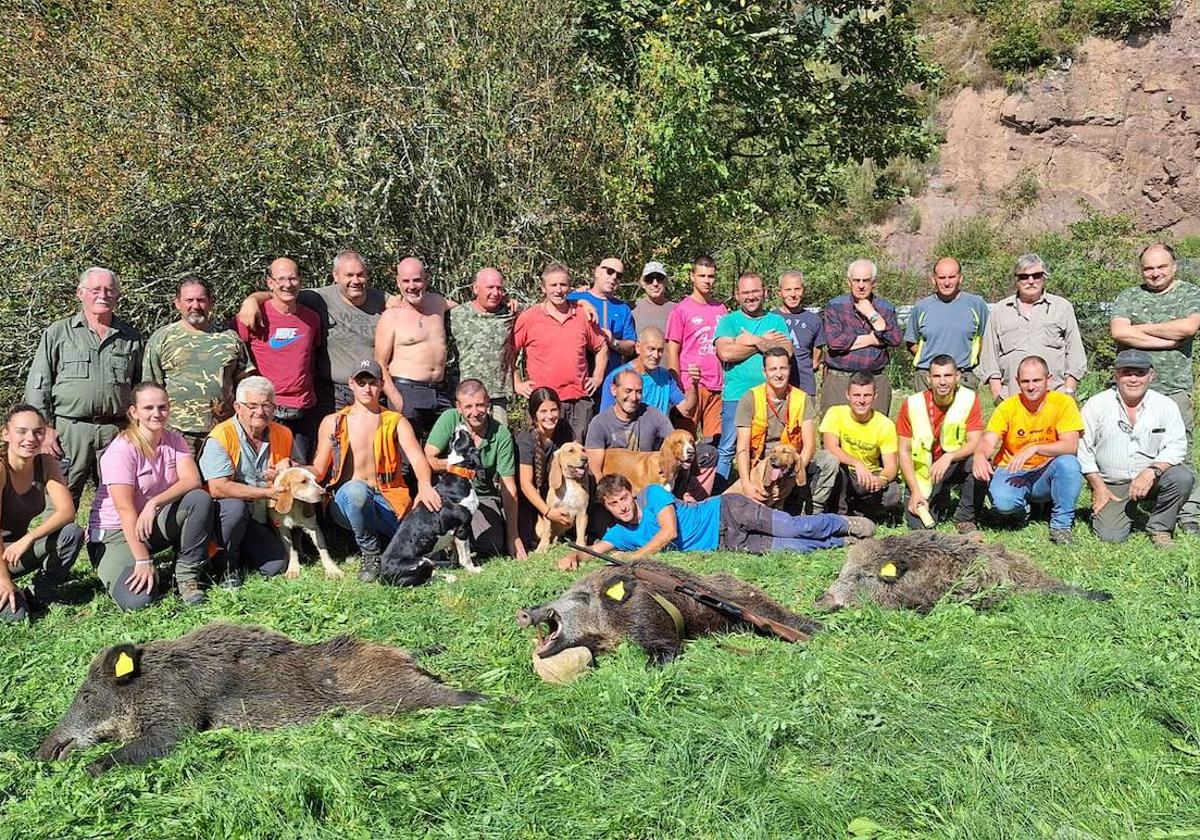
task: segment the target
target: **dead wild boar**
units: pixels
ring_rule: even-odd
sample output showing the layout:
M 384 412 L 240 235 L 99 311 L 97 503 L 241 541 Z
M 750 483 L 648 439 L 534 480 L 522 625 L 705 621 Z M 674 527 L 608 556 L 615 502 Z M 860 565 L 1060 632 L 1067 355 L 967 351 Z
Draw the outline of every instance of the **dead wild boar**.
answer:
M 123 745 L 88 765 L 94 776 L 118 764 L 139 764 L 168 753 L 188 732 L 222 728 L 267 729 L 305 723 L 332 709 L 386 715 L 434 706 L 458 706 L 482 699 L 481 695 L 454 690 L 417 666 L 411 655 L 400 649 L 343 636 L 315 645 L 300 644 L 279 633 L 257 626 L 214 622 L 175 639 L 154 641 L 141 645 L 124 644 L 108 648 L 93 659 L 87 677 L 61 722 L 48 736 L 37 753 L 41 760 L 62 759 L 76 749 L 102 742 L 117 742 Z
M 632 565 L 704 586 L 715 594 L 760 615 L 810 634 L 821 628 L 818 622 L 791 612 L 756 587 L 725 573 L 702 576 L 655 561 L 640 561 L 625 567 L 606 567 L 581 578 L 555 601 L 518 611 L 518 625 L 549 630 L 534 653 L 543 659 L 574 647 L 587 647 L 594 655 L 612 651 L 626 637 L 643 647 L 656 663 L 666 662 L 680 653 L 685 639 L 750 626 L 690 597 L 633 577 Z M 679 633 L 676 617 L 655 598 L 665 599 L 677 613 L 683 629 Z
M 903 535 L 864 540 L 850 547 L 838 578 L 816 601 L 816 607 L 831 610 L 873 602 L 884 608 L 908 608 L 927 613 L 945 596 L 984 608 L 992 606 L 1010 594 L 1037 591 L 1079 596 L 1095 600 L 1110 600 L 1111 594 L 1075 587 L 1048 575 L 1023 555 L 1009 551 L 1002 545 L 984 543 L 969 537 L 931 532 L 916 532 Z

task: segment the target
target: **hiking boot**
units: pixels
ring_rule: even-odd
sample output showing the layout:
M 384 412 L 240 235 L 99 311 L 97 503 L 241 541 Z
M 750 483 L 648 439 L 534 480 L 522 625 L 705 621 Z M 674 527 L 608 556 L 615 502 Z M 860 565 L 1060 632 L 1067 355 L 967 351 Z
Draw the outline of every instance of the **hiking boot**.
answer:
M 379 554 L 364 553 L 362 556 L 361 567 L 358 576 L 358 581 L 366 583 L 373 582 L 378 579 L 380 571 L 381 559 Z
M 1148 537 L 1153 546 L 1159 549 L 1170 549 L 1174 547 L 1175 543 L 1173 537 L 1170 532 L 1155 532 L 1148 532 Z
M 180 596 L 184 603 L 193 606 L 198 606 L 207 602 L 207 596 L 198 582 L 193 580 L 186 581 L 177 581 L 177 588 Z
M 1060 545 L 1071 545 L 1073 542 L 1073 534 L 1071 529 L 1054 529 L 1053 527 L 1050 531 L 1050 540 L 1053 544 Z
M 859 516 L 847 516 L 847 535 L 859 539 L 871 538 L 876 533 L 876 524 L 871 520 L 865 517 Z
M 1178 524 L 1176 530 L 1184 534 L 1195 536 L 1200 535 L 1200 523 L 1192 521 L 1182 522 Z
M 954 528 L 957 534 L 962 535 L 966 535 L 971 534 L 977 531 L 977 524 L 973 521 L 959 521 L 954 523 Z

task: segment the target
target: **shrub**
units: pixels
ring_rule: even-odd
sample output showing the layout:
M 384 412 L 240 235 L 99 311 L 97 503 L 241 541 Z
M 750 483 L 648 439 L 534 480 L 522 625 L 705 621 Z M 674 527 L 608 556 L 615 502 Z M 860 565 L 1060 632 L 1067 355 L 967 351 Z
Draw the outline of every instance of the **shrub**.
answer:
M 1093 27 L 1095 32 L 1112 37 L 1124 38 L 1130 35 L 1162 24 L 1170 18 L 1174 5 L 1173 0 L 1093 0 L 1092 11 L 1094 19 Z

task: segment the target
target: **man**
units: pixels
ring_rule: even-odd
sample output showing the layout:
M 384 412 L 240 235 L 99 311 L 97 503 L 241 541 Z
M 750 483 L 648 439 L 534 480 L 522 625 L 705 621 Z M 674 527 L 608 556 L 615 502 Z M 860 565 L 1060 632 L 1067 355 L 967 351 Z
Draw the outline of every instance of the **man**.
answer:
M 790 382 L 811 397 L 816 397 L 816 371 L 820 368 L 822 349 L 825 344 L 823 320 L 820 314 L 808 311 L 803 307 L 804 279 L 802 272 L 793 269 L 782 272 L 779 278 L 779 290 L 781 304 L 777 310 L 787 325 L 794 349 Z
M 954 359 L 961 385 L 974 391 L 979 385 L 975 371 L 982 349 L 982 340 L 988 317 L 988 306 L 982 297 L 961 290 L 963 278 L 959 262 L 954 257 L 943 257 L 935 264 L 931 281 L 934 293 L 918 301 L 911 310 L 904 337 L 907 347 L 913 356 L 914 374 L 914 392 L 929 388 L 931 359 L 941 355 L 949 355 Z
M 250 376 L 238 382 L 233 408 L 235 416 L 218 424 L 210 431 L 197 463 L 217 508 L 218 525 L 216 539 L 220 552 L 215 561 L 226 568 L 220 585 L 225 588 L 241 587 L 247 565 L 265 576 L 279 575 L 288 561 L 285 549 L 268 520 L 267 507 L 280 493 L 272 485 L 277 471 L 303 460 L 289 428 L 272 420 L 275 408 L 275 386 L 263 376 Z
M 1136 348 L 1147 352 L 1154 366 L 1154 374 L 1149 387 L 1170 398 L 1179 408 L 1186 429 L 1187 451 L 1183 464 L 1191 465 L 1193 448 L 1194 404 L 1192 396 L 1194 385 L 1192 371 L 1194 339 L 1200 327 L 1200 287 L 1178 279 L 1176 258 L 1172 249 L 1162 244 L 1152 244 L 1139 254 L 1143 285 L 1122 291 L 1115 299 L 1110 331 L 1119 349 Z M 1179 515 L 1180 529 L 1190 533 L 1200 533 L 1200 488 L 1194 486 Z
M 195 275 L 188 275 L 179 282 L 173 304 L 181 319 L 155 330 L 146 344 L 141 379 L 165 386 L 171 402 L 171 425 L 183 434 L 198 457 L 210 430 L 215 424 L 214 407 L 226 417 L 232 408 L 236 380 L 251 368 L 247 347 L 232 329 L 216 329 L 211 322 L 212 299 L 209 284 Z
M 716 264 L 710 256 L 702 255 L 694 260 L 689 276 L 693 291 L 672 310 L 665 333 L 667 368 L 678 378 L 683 389 L 690 389 L 695 378 L 691 373 L 692 367 L 699 368 L 698 400 L 690 415 L 685 416 L 686 424 L 701 440 L 716 441 L 721 431 L 721 395 L 724 379 L 723 370 L 715 351 L 714 334 L 718 321 L 729 312 L 726 307 L 712 296 L 716 278 Z
M 899 467 L 910 492 L 904 519 L 910 529 L 930 528 L 949 511 L 951 489 L 960 487 L 960 499 L 953 516 L 956 531 L 962 535 L 974 531 L 977 513 L 982 509 L 985 487 L 973 477 L 972 457 L 984 431 L 981 403 L 976 392 L 962 385 L 961 375 L 954 357 L 948 354 L 940 354 L 930 359 L 928 371 L 929 387 L 907 398 L 901 405 L 896 421 Z
M 42 450 L 63 460 L 63 473 L 76 505 L 89 476 L 98 483 L 97 468 L 99 454 L 112 440 L 126 421 L 126 407 L 130 404 L 131 390 L 141 372 L 144 341 L 141 333 L 113 313 L 120 297 L 119 279 L 107 268 L 93 267 L 82 272 L 77 283 L 76 296 L 82 305 L 79 313 L 51 323 L 41 335 L 27 379 L 23 401 L 40 409 L 48 422 Z
M 1045 292 L 1046 270 L 1042 260 L 1036 253 L 1019 256 L 1012 272 L 1016 293 L 993 304 L 985 329 L 980 360 L 977 369 L 979 379 L 986 383 L 996 404 L 1021 391 L 1016 379 L 1017 366 L 1028 356 L 1035 355 L 1045 360 L 1049 367 L 1049 387 L 1073 397 L 1080 381 L 1087 372 L 1087 362 L 1078 325 L 1072 304 L 1064 298 Z
M 635 498 L 629 480 L 617 474 L 600 480 L 596 495 L 615 522 L 592 548 L 601 553 L 617 550 L 628 552 L 631 559 L 650 557 L 663 550 L 692 551 L 742 551 L 754 553 L 785 551 L 800 553 L 842 546 L 852 539 L 868 538 L 875 533 L 875 525 L 869 519 L 825 514 L 810 516 L 795 516 L 769 508 L 738 494 L 716 496 L 699 503 L 689 503 L 676 499 L 661 486 L 651 485 Z M 559 560 L 559 569 L 570 570 L 578 568 L 581 553 L 571 552 Z
M 645 264 L 642 270 L 641 281 L 644 295 L 636 300 L 632 310 L 635 328 L 639 334 L 648 327 L 654 327 L 665 334 L 669 317 L 676 304 L 668 298 L 668 277 L 666 269 L 662 262 L 652 261 Z
M 829 454 L 816 448 L 816 416 L 812 396 L 790 383 L 792 360 L 782 347 L 768 347 L 763 354 L 764 383 L 749 390 L 738 403 L 735 418 L 737 433 L 736 457 L 739 477 L 748 477 L 753 466 L 777 444 L 792 445 L 800 454 L 795 477 L 797 490 L 793 495 L 811 499 L 814 513 L 823 513 L 836 481 L 838 464 Z M 767 500 L 755 496 L 755 490 L 744 481 L 745 495 L 753 501 L 763 503 Z
M 686 394 L 679 386 L 677 379 L 661 365 L 665 347 L 665 336 L 658 327 L 650 326 L 640 331 L 636 345 L 636 356 L 632 361 L 617 368 L 607 377 L 601 390 L 602 394 L 600 410 L 604 411 L 613 405 L 614 399 L 611 386 L 617 374 L 630 369 L 642 376 L 643 383 L 642 401 L 668 416 L 673 407 L 685 416 L 691 413 L 697 403 L 700 373 L 698 366 L 693 365 L 689 370 L 690 385 Z
M 602 476 L 606 450 L 615 448 L 647 452 L 657 451 L 665 439 L 673 430 L 669 419 L 659 410 L 644 403 L 642 377 L 635 371 L 626 368 L 615 376 L 610 387 L 613 402 L 609 408 L 596 416 L 588 427 L 584 444 L 590 470 L 597 479 Z
M 987 482 L 994 509 L 1001 515 L 1019 515 L 1028 512 L 1028 501 L 1051 501 L 1050 537 L 1053 543 L 1065 545 L 1071 543 L 1076 500 L 1082 485 L 1082 473 L 1076 454 L 1084 424 L 1073 397 L 1063 392 L 1049 392 L 1050 372 L 1046 360 L 1033 354 L 1022 360 L 1015 372 L 1020 393 L 1002 401 L 990 419 L 973 457 L 973 472 L 978 481 Z
M 821 400 L 822 411 L 827 412 L 833 406 L 844 405 L 850 379 L 857 373 L 869 373 L 875 384 L 875 409 L 885 415 L 890 412 L 892 392 L 886 370 L 890 357 L 890 348 L 900 345 L 901 335 L 894 304 L 874 295 L 877 277 L 877 265 L 868 259 L 859 259 L 850 264 L 847 271 L 848 294 L 838 296 L 829 301 L 822 313 L 826 347 L 825 361 L 826 371 L 822 381 Z
M 623 263 L 615 257 L 606 257 L 594 268 L 592 287 L 588 290 L 568 293 L 567 299 L 572 302 L 585 301 L 592 305 L 597 313 L 598 323 L 607 341 L 608 353 L 607 367 L 603 370 L 606 374 L 632 356 L 635 350 L 636 331 L 630 306 L 615 296 L 615 292 L 623 276 Z
M 447 354 L 446 314 L 450 306 L 444 296 L 428 290 L 428 280 L 423 263 L 414 257 L 405 257 L 397 265 L 397 284 L 401 299 L 399 305 L 387 309 L 380 318 L 375 334 L 374 355 L 385 373 L 384 388 L 390 407 L 403 413 L 419 439 L 424 439 L 443 411 L 450 405 L 444 384 Z
M 480 454 L 482 469 L 473 477 L 473 485 L 480 502 L 472 521 L 471 549 L 483 557 L 507 554 L 522 560 L 527 554 L 517 532 L 516 449 L 511 431 L 490 415 L 491 401 L 487 390 L 478 379 L 462 380 L 456 390 L 456 408 L 443 413 L 430 432 L 424 451 L 433 472 L 441 474 L 449 471 L 450 467 L 445 456 L 455 429 L 461 425 L 469 431 Z
M 1195 476 L 1184 460 L 1187 448 L 1184 420 L 1174 400 L 1152 389 L 1156 373 L 1150 353 L 1136 349 L 1126 349 L 1117 354 L 1115 365 L 1116 388 L 1099 393 L 1088 400 L 1081 412 L 1085 428 L 1078 455 L 1082 472 L 1092 491 L 1092 527 L 1098 538 L 1106 542 L 1124 542 L 1131 533 L 1131 516 L 1140 503 L 1149 503 L 1150 509 L 1146 530 L 1152 544 L 1162 549 L 1173 546 L 1172 534 L 1180 511 L 1194 484 Z
M 317 313 L 298 302 L 301 280 L 297 264 L 289 258 L 276 258 L 269 266 L 266 282 L 270 296 L 262 308 L 262 325 L 249 328 L 239 321 L 237 325 L 238 334 L 246 343 L 255 369 L 273 383 L 275 390 L 275 420 L 289 427 L 304 461 L 311 456 L 318 421 L 314 373 L 316 353 L 321 341 L 320 318 Z
M 397 412 L 383 409 L 380 402 L 383 385 L 382 369 L 375 360 L 368 358 L 361 361 L 347 384 L 354 396 L 353 404 L 322 420 L 312 471 L 334 491 L 331 517 L 339 526 L 352 532 L 362 558 L 359 581 L 372 582 L 379 576 L 381 554 L 413 502 L 403 474 L 404 459 L 410 464 L 418 487 L 415 501 L 432 510 L 441 508 L 440 498 L 432 484 L 432 470 L 410 424 Z
M 478 379 L 484 383 L 492 400 L 491 413 L 499 422 L 507 426 L 509 402 L 513 394 L 511 366 L 507 366 L 504 350 L 517 315 L 509 306 L 503 278 L 496 268 L 486 267 L 476 273 L 472 287 L 473 299 L 468 303 L 453 307 L 450 311 L 451 334 L 457 351 L 459 379 Z
M 819 427 L 825 449 L 839 464 L 835 493 L 840 509 L 862 514 L 876 520 L 891 519 L 899 513 L 901 506 L 901 488 L 896 479 L 898 470 L 896 425 L 884 414 L 873 407 L 877 402 L 876 378 L 865 370 L 850 375 L 843 404 L 833 406 L 825 412 Z
M 790 357 L 795 353 L 786 323 L 779 314 L 765 310 L 765 287 L 761 275 L 747 271 L 738 277 L 735 296 L 740 308 L 720 319 L 714 332 L 716 353 L 724 368 L 724 386 L 722 392 L 721 434 L 718 455 L 717 473 L 723 480 L 728 479 L 733 461 L 737 435 L 735 417 L 738 403 L 746 392 L 764 381 L 761 354 L 771 347 L 783 347 Z
M 609 347 L 604 334 L 587 316 L 581 305 L 567 300 L 570 283 L 569 271 L 560 264 L 551 264 L 542 273 L 543 302 L 520 313 L 514 324 L 512 350 L 517 353 L 524 351 L 525 377 L 514 364 L 514 390 L 526 399 L 536 387 L 547 387 L 554 390 L 562 402 L 562 414 L 577 441 L 582 441 L 595 409 L 593 395 L 603 380 L 608 361 Z M 588 353 L 595 354 L 589 371 Z

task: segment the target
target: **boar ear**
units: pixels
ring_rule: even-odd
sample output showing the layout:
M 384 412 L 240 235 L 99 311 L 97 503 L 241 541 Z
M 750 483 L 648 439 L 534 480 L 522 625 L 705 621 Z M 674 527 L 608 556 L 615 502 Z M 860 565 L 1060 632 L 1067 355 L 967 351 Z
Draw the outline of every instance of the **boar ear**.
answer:
M 620 604 L 625 603 L 631 596 L 636 586 L 636 582 L 632 577 L 620 576 L 607 582 L 604 594 L 606 600 Z
M 130 682 L 140 674 L 141 649 L 131 644 L 123 644 L 114 647 L 110 650 L 106 658 L 104 671 L 112 676 L 117 685 L 124 685 Z
M 893 583 L 899 579 L 907 570 L 907 563 L 902 560 L 887 560 L 878 568 L 877 575 L 880 580 L 886 583 Z

